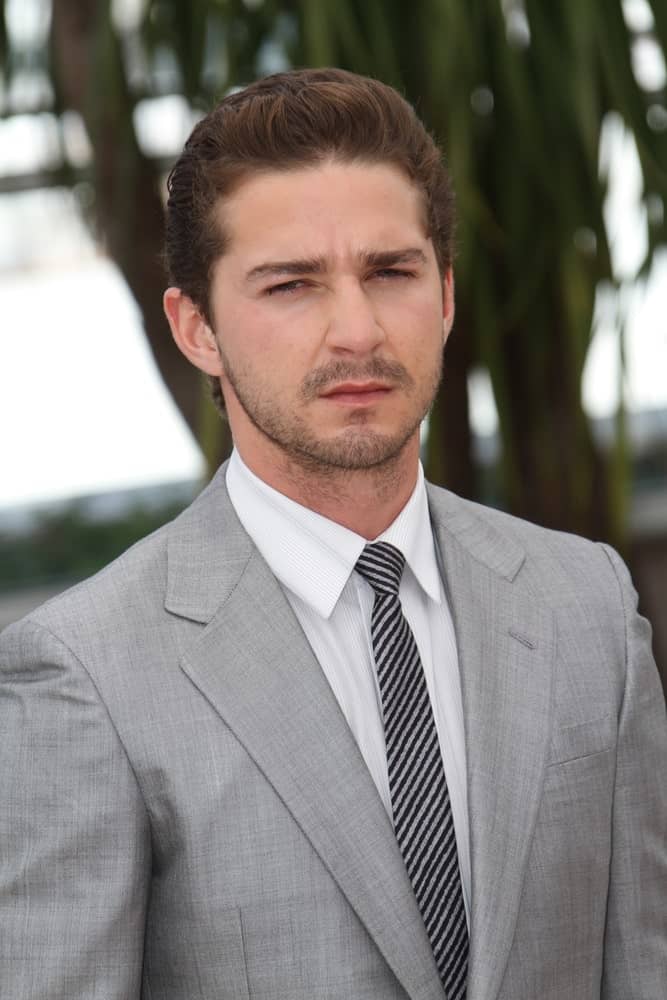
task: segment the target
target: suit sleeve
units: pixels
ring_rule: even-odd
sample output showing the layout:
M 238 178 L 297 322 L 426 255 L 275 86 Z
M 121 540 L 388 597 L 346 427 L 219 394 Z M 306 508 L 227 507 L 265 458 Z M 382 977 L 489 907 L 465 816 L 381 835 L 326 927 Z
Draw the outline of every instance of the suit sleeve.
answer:
M 47 630 L 29 619 L 4 631 L 0 640 L 0 996 L 19 1000 L 134 1000 L 140 996 L 144 926 L 150 871 L 150 836 L 146 811 L 133 773 L 117 733 L 91 679 L 71 651 Z
M 604 547 L 619 581 L 625 626 L 626 680 L 619 724 L 616 777 L 613 812 L 612 858 L 608 899 L 602 994 L 603 1000 L 663 1000 L 667 995 L 667 719 L 661 685 L 651 651 L 651 634 L 649 625 L 636 611 L 637 598 L 625 566 L 614 551 Z

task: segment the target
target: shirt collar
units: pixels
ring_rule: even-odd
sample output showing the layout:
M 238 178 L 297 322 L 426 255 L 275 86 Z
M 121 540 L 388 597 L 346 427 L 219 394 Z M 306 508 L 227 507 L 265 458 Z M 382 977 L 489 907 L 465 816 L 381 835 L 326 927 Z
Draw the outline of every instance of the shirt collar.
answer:
M 278 580 L 322 617 L 329 618 L 366 543 L 363 537 L 281 494 L 251 472 L 234 448 L 226 472 L 226 483 L 232 504 L 243 526 Z M 410 498 L 395 520 L 377 540 L 389 541 L 402 552 L 413 575 L 429 597 L 439 603 L 441 599 L 439 575 L 430 522 L 423 470 L 420 462 L 416 486 Z

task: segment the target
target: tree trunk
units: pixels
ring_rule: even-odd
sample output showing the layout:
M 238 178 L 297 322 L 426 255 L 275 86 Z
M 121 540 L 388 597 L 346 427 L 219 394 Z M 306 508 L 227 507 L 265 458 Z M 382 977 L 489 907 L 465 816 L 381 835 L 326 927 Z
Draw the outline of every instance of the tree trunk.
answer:
M 455 326 L 449 338 L 445 352 L 443 381 L 430 418 L 426 470 L 429 479 L 466 498 L 476 499 L 478 495 L 476 477 L 472 454 L 472 437 L 469 418 L 468 377 L 471 355 L 469 336 L 463 316 L 457 316 Z
M 133 101 L 126 84 L 119 41 L 110 23 L 108 5 L 97 0 L 52 0 L 52 46 L 55 77 L 62 106 L 82 114 L 92 147 L 95 202 L 94 211 L 100 238 L 107 252 L 120 269 L 142 313 L 145 331 L 159 372 L 193 435 L 199 441 L 201 434 L 202 392 L 199 372 L 187 363 L 173 342 L 161 305 L 166 276 L 161 262 L 164 212 L 160 189 L 162 178 L 158 167 L 141 152 L 134 134 L 132 119 Z
M 593 441 L 590 425 L 581 405 L 579 385 L 574 376 L 575 368 L 565 354 L 566 337 L 555 330 L 542 342 L 547 346 L 542 366 L 536 366 L 533 353 L 526 347 L 533 330 L 520 329 L 507 336 L 504 354 L 505 383 L 512 403 L 504 429 L 504 446 L 508 451 L 505 466 L 510 471 L 505 479 L 506 507 L 519 516 L 546 526 L 619 543 L 610 508 L 606 462 Z

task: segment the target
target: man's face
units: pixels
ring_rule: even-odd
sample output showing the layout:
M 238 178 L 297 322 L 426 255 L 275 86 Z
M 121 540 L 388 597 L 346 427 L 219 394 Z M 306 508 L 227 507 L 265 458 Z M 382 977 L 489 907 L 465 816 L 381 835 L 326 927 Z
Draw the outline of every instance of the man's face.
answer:
M 391 166 L 331 162 L 318 167 L 252 176 L 220 206 L 220 219 L 229 237 L 229 249 L 213 268 L 210 305 L 220 356 L 220 377 L 234 439 L 244 459 L 258 471 L 281 453 L 309 470 L 358 469 L 381 465 L 411 444 L 417 448 L 419 427 L 434 398 L 440 380 L 443 346 L 453 318 L 451 273 L 441 279 L 432 243 L 426 236 L 421 195 L 399 170 Z

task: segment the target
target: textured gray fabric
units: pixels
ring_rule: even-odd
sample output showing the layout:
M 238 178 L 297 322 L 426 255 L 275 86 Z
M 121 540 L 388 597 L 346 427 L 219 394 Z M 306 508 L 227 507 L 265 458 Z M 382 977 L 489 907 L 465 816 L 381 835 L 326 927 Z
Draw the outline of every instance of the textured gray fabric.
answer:
M 442 992 L 428 942 L 386 813 L 331 691 L 276 581 L 239 524 L 225 491 L 223 471 L 188 511 L 93 578 L 5 630 L 0 638 L 0 996 L 9 1000 L 393 1000 L 441 1000 Z M 667 723 L 646 623 L 635 614 L 632 586 L 617 555 L 601 546 L 539 529 L 431 488 L 430 506 L 457 634 L 466 725 L 472 867 L 469 1000 L 665 1000 L 667 989 Z

